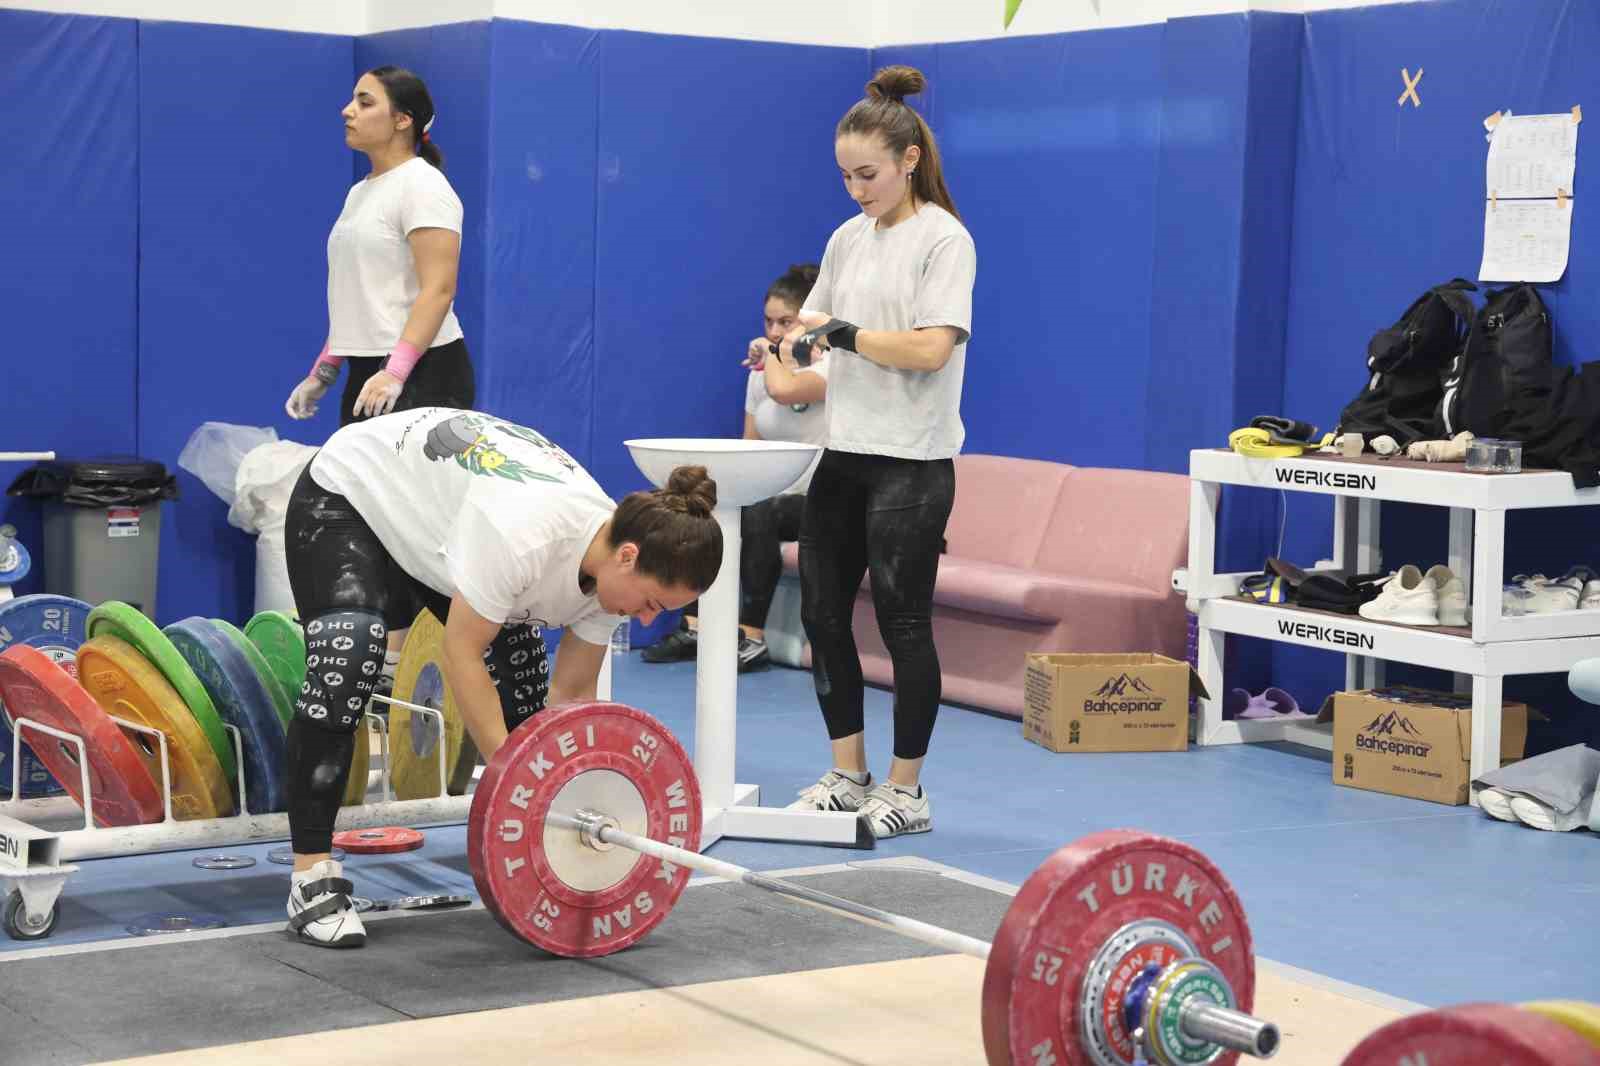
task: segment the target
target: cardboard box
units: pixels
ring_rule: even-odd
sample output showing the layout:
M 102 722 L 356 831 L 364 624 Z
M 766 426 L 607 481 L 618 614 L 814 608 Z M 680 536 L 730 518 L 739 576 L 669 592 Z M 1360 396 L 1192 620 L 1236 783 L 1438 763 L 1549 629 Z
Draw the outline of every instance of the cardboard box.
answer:
M 1188 744 L 1189 696 L 1206 694 L 1199 678 L 1186 663 L 1153 653 L 1116 654 L 1031 653 L 1027 656 L 1023 737 L 1056 752 L 1184 751 Z
M 1333 779 L 1336 784 L 1455 805 L 1468 803 L 1471 774 L 1471 697 L 1394 685 L 1385 689 L 1334 693 L 1324 704 L 1317 721 L 1333 721 Z M 1522 758 L 1530 714 L 1538 714 L 1521 702 L 1504 701 L 1500 743 L 1501 766 Z

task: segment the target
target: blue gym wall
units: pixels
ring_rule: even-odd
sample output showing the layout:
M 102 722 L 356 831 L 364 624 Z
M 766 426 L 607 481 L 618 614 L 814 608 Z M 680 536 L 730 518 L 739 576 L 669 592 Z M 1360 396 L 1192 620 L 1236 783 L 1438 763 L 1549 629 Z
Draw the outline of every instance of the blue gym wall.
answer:
M 850 213 L 830 156 L 832 126 L 876 66 L 903 61 L 922 67 L 934 86 L 918 103 L 942 140 L 949 185 L 981 252 L 964 409 L 970 451 L 1183 472 L 1190 447 L 1222 444 L 1228 430 L 1263 412 L 1330 424 L 1362 383 L 1365 342 L 1426 286 L 1478 267 L 1485 114 L 1566 111 L 1596 84 L 1591 57 L 1600 53 L 1600 7 L 1540 0 L 1435 0 L 1293 16 L 1250 12 L 1104 31 L 867 50 L 666 36 L 495 20 L 357 38 L 0 11 L 0 89 L 35 137 L 17 138 L 0 188 L 30 208 L 12 220 L 22 269 L 5 288 L 18 358 L 3 398 L 3 448 L 50 447 L 73 454 L 134 450 L 174 465 L 183 441 L 205 419 L 275 426 L 283 436 L 316 444 L 337 424 L 332 401 L 309 423 L 289 423 L 280 405 L 325 334 L 323 245 L 346 188 L 364 169 L 337 137 L 337 113 L 359 71 L 385 61 L 412 65 L 430 80 L 441 115 L 434 131 L 467 212 L 458 308 L 477 365 L 479 405 L 545 428 L 618 495 L 643 485 L 620 442 L 628 436 L 737 434 L 744 341 L 756 332 L 763 287 L 789 263 L 818 258 L 829 231 Z M 183 498 L 165 510 L 161 620 L 197 613 L 242 618 L 251 611 L 252 541 L 225 524 L 223 503 L 182 473 Z M 1250 569 L 1276 550 L 1280 517 L 1288 521 L 1284 555 L 1309 562 L 1330 551 L 1328 501 L 1237 491 L 1227 494 L 1222 565 Z M 1590 558 L 1597 523 L 1588 513 L 1513 515 L 1510 569 L 1553 572 Z M 1600 245 L 1579 218 L 1567 277 L 1543 290 L 1555 318 L 1558 361 L 1581 363 L 1600 338 L 1600 306 L 1578 295 Z M 1229 684 L 1281 683 L 1312 704 L 1341 681 L 1336 657 L 1240 640 Z M 1386 561 L 1430 563 L 1444 555 L 1444 513 L 1394 506 L 1385 527 Z M 1507 683 L 1556 715 L 1536 744 L 1594 731 L 1553 677 Z M 1425 68 L 1421 108 L 1397 107 L 1400 68 Z M 37 541 L 37 506 L 6 500 L 1 513 Z M 776 69 L 806 70 L 805 78 L 757 77 Z M 1579 174 L 1595 165 L 1581 140 Z M 18 591 L 44 588 L 39 571 Z

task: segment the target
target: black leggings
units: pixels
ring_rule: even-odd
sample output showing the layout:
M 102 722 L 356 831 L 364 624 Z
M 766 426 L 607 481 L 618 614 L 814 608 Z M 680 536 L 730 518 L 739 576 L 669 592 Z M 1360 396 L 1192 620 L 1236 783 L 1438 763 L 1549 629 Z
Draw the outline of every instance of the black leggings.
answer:
M 476 399 L 473 366 L 464 340 L 458 339 L 447 344 L 430 348 L 415 365 L 404 383 L 394 410 L 401 411 L 433 406 L 471 410 Z M 382 368 L 385 359 L 377 357 L 351 357 L 346 360 L 348 370 L 340 410 L 340 426 L 366 420 L 352 415 L 355 403 L 369 378 Z
M 944 531 L 952 508 L 955 484 L 951 459 L 923 461 L 825 450 L 809 488 L 799 541 L 803 623 L 812 649 L 814 682 L 830 738 L 837 740 L 863 731 L 863 677 L 852 625 L 853 606 L 863 573 L 868 571 L 879 630 L 893 663 L 894 701 L 894 756 L 910 760 L 926 756 L 942 692 L 940 664 L 932 638 L 931 609 Z
M 450 599 L 402 571 L 349 500 L 320 486 L 312 477 L 309 463 L 296 482 L 287 511 L 285 530 L 289 576 L 299 618 L 307 626 L 320 621 L 358 622 L 355 634 L 409 626 L 412 601 L 427 607 L 443 622 L 448 620 Z M 344 722 L 341 707 L 371 687 L 356 687 L 356 678 L 371 678 L 382 664 L 382 640 L 377 641 L 375 654 L 365 641 L 357 640 L 340 669 L 336 702 L 317 688 L 328 676 L 311 677 L 313 652 L 308 646 L 308 676 L 288 731 L 286 776 L 292 844 L 296 854 L 315 854 L 330 851 L 333 827 L 348 776 L 360 714 Z M 541 633 L 529 626 L 504 627 L 485 653 L 486 666 L 497 687 L 508 732 L 543 707 L 548 688 L 548 661 Z M 398 604 L 391 591 L 406 588 L 405 602 Z
M 467 410 L 472 408 L 475 400 L 474 371 L 468 350 L 462 338 L 446 344 L 430 348 L 415 365 L 404 383 L 394 412 L 434 406 Z M 370 416 L 355 417 L 352 413 L 355 403 L 368 380 L 381 369 L 385 359 L 377 357 L 353 357 L 347 359 L 348 369 L 340 410 L 340 427 L 365 420 Z M 404 629 L 426 604 L 413 593 L 410 582 L 401 582 L 390 590 L 390 598 L 397 604 L 396 608 L 407 620 L 390 628 Z M 436 612 L 442 622 L 444 616 Z
M 740 600 L 739 625 L 760 629 L 764 628 L 782 571 L 781 543 L 798 539 L 805 506 L 805 496 L 797 493 L 775 497 L 741 508 Z M 684 610 L 685 615 L 699 617 L 698 599 Z

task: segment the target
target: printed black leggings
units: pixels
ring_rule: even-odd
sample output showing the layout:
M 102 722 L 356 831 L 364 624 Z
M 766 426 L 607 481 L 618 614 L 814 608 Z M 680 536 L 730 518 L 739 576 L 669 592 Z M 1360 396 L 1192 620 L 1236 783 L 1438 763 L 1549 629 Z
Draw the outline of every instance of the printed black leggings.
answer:
M 285 528 L 289 576 L 299 618 L 308 628 L 308 675 L 288 731 L 286 777 L 292 845 L 297 854 L 327 853 L 361 723 L 359 710 L 383 661 L 382 630 L 409 626 L 413 601 L 431 610 L 442 623 L 448 620 L 450 599 L 403 572 L 347 497 L 323 489 L 311 476 L 309 463 L 298 479 L 287 510 Z M 542 634 L 531 626 L 504 627 L 485 653 L 485 665 L 498 691 L 508 732 L 542 708 L 548 691 L 549 666 Z M 329 674 L 328 653 L 342 656 L 335 673 Z M 356 636 L 340 645 L 340 635 L 327 640 L 328 632 Z M 407 589 L 406 597 L 391 595 L 396 588 Z
M 852 625 L 853 606 L 863 573 L 869 573 L 878 628 L 893 662 L 894 700 L 894 756 L 904 759 L 921 759 L 927 752 L 942 692 L 940 665 L 932 637 L 931 608 L 944 532 L 952 508 L 955 484 L 951 459 L 923 461 L 825 450 L 810 484 L 800 535 L 800 571 L 803 623 L 812 648 L 814 684 L 831 740 L 863 731 L 863 677 Z

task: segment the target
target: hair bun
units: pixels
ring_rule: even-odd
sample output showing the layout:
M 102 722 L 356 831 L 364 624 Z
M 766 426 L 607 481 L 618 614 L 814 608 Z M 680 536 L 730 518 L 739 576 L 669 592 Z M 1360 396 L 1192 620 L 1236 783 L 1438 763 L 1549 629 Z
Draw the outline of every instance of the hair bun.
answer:
M 697 518 L 710 517 L 717 503 L 717 489 L 715 481 L 710 478 L 706 467 L 701 465 L 676 467 L 672 472 L 667 484 L 662 491 L 665 503 L 670 507 Z
M 923 92 L 927 84 L 926 78 L 919 69 L 903 65 L 895 65 L 880 69 L 866 86 L 867 96 L 889 99 L 902 103 L 906 97 Z

